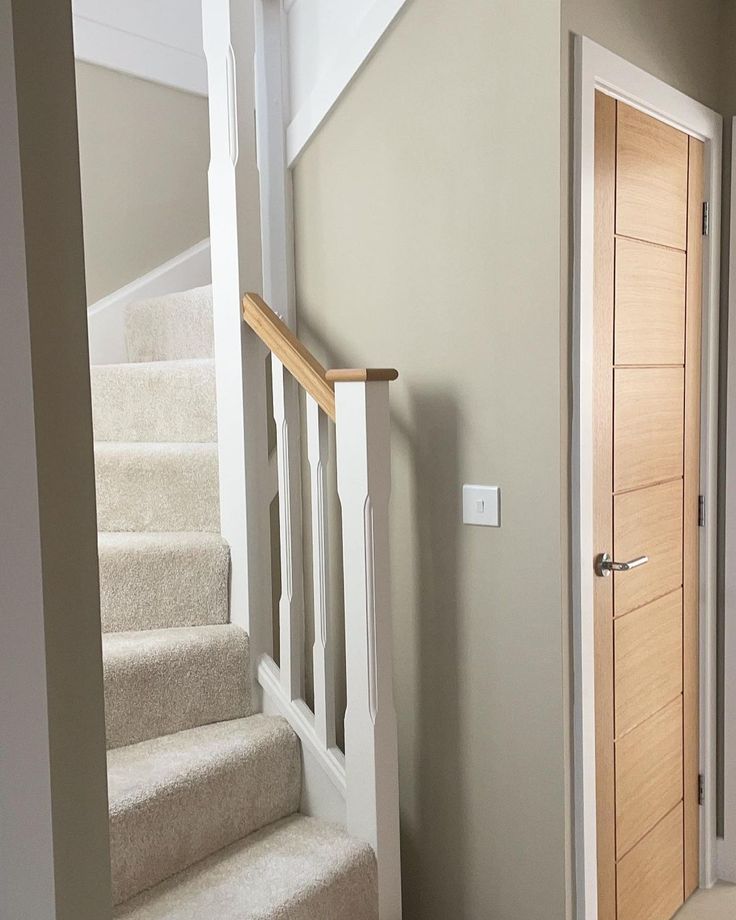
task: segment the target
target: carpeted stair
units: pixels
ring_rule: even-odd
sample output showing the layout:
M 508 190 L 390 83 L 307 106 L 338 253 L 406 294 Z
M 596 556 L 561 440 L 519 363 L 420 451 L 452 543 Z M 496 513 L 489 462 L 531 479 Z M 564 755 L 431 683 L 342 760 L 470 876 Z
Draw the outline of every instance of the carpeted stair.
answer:
M 100 574 L 114 916 L 117 920 L 369 920 L 377 919 L 375 861 L 371 848 L 347 836 L 339 827 L 297 814 L 301 795 L 301 757 L 297 738 L 284 720 L 257 714 L 251 709 L 248 636 L 228 619 L 229 548 L 220 535 L 211 292 L 204 288 L 130 305 L 125 319 L 129 363 L 91 368 L 97 482 Z

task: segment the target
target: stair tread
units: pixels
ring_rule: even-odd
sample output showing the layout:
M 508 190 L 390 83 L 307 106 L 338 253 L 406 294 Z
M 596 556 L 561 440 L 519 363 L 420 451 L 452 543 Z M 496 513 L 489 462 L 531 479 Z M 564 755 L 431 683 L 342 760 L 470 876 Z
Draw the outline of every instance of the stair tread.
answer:
M 227 541 L 218 533 L 199 531 L 108 531 L 98 533 L 98 544 L 100 552 L 112 553 L 126 551 L 130 549 L 155 552 L 166 551 L 174 551 L 183 547 L 202 549 L 228 547 Z
M 217 441 L 205 442 L 145 441 L 138 442 L 122 440 L 118 441 L 96 441 L 94 447 L 95 454 L 106 455 L 117 452 L 123 452 L 131 456 L 153 456 L 158 455 L 165 456 L 182 452 L 196 454 L 217 454 Z
M 231 624 L 105 633 L 102 640 L 108 748 L 115 748 L 211 723 L 250 716 L 250 693 L 248 675 L 248 637 L 244 630 Z
M 91 372 L 102 373 L 109 370 L 122 370 L 133 375 L 154 372 L 165 374 L 181 369 L 192 368 L 214 368 L 215 364 L 213 357 L 188 357 L 184 358 L 173 358 L 161 360 L 116 362 L 103 364 L 90 364 Z
M 200 920 L 204 917 L 216 917 L 220 920 L 328 920 L 377 920 L 376 868 L 374 854 L 369 846 L 349 836 L 340 828 L 317 819 L 294 815 L 266 827 L 119 906 L 114 913 L 114 920 Z
M 202 726 L 108 751 L 108 774 L 111 858 L 114 902 L 119 903 L 181 871 L 251 833 L 298 810 L 301 790 L 301 769 L 298 739 L 286 721 L 280 717 L 256 716 Z

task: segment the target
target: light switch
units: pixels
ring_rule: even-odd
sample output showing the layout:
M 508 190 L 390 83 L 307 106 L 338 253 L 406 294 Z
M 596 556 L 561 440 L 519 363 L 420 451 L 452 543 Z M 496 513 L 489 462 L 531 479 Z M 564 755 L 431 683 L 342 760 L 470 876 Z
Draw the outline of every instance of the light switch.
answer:
M 500 488 L 496 486 L 487 486 L 464 484 L 463 489 L 463 522 L 467 524 L 500 527 Z

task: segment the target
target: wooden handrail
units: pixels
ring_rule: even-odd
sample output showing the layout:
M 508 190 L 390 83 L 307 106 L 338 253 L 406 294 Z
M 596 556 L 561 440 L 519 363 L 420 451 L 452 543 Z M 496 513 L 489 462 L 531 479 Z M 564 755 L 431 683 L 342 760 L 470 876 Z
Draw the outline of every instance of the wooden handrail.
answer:
M 326 371 L 326 379 L 331 383 L 344 382 L 394 381 L 399 377 L 397 369 L 387 368 L 356 368 L 354 369 L 334 369 Z
M 324 368 L 276 313 L 257 294 L 247 293 L 243 299 L 243 318 L 269 349 L 300 384 L 316 401 L 327 415 L 334 421 L 336 416 L 335 411 L 335 397 L 333 384 L 328 382 Z
M 269 349 L 300 384 L 315 400 L 329 417 L 334 421 L 336 417 L 334 383 L 341 382 L 393 381 L 399 376 L 395 369 L 340 369 L 326 370 L 286 324 L 256 293 L 246 293 L 242 302 L 243 318 Z

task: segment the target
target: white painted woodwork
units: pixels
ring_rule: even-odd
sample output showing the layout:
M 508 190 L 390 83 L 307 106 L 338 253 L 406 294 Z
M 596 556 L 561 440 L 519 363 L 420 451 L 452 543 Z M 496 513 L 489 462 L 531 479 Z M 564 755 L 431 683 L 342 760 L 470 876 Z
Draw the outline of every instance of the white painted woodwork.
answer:
M 705 142 L 705 195 L 710 204 L 710 234 L 704 239 L 703 352 L 703 434 L 701 444 L 701 486 L 709 509 L 717 508 L 718 346 L 720 235 L 721 116 L 585 37 L 577 36 L 575 63 L 575 201 L 573 367 L 574 399 L 572 469 L 573 524 L 572 545 L 573 570 L 574 770 L 576 881 L 577 920 L 596 920 L 597 900 L 595 750 L 592 560 L 601 549 L 593 545 L 592 520 L 592 387 L 594 98 L 598 89 Z M 701 762 L 705 775 L 705 803 L 701 811 L 701 885 L 708 887 L 715 881 L 715 705 L 716 515 L 711 512 L 701 533 Z
M 211 280 L 210 242 L 207 238 L 88 307 L 88 333 L 91 364 L 123 363 L 127 361 L 125 337 L 125 308 L 129 303 L 209 284 Z
M 284 5 L 288 15 L 288 43 L 291 105 L 287 133 L 287 161 L 291 166 L 372 52 L 407 0 L 285 0 Z
M 328 749 L 336 744 L 335 699 L 335 682 L 331 640 L 330 642 L 329 578 L 328 507 L 327 502 L 328 418 L 313 398 L 307 394 L 306 399 L 307 444 L 310 473 L 310 498 L 312 554 L 312 586 L 314 622 L 313 670 L 315 727 L 322 744 Z
M 724 835 L 718 842 L 717 865 L 719 879 L 736 883 L 736 602 L 736 564 L 733 557 L 736 547 L 736 371 L 734 367 L 736 360 L 736 281 L 736 218 L 736 183 L 732 183 L 731 196 L 729 265 L 731 281 L 729 287 L 727 424 L 726 441 L 725 547 L 724 648 L 723 655 L 724 695 L 723 732 L 724 786 Z M 731 123 L 732 143 L 732 176 L 736 176 L 736 118 Z
M 281 591 L 279 606 L 280 639 L 279 644 L 281 685 L 289 701 L 302 699 L 304 688 L 304 600 L 302 546 L 301 482 L 301 453 L 299 419 L 298 385 L 276 357 L 272 354 L 273 406 L 276 425 Z
M 279 665 L 274 661 L 271 615 L 268 507 L 273 496 L 273 467 L 267 454 L 264 349 L 240 318 L 239 299 L 246 290 L 258 291 L 292 329 L 296 327 L 291 173 L 287 151 L 287 127 L 291 110 L 287 13 L 280 0 L 255 0 L 254 21 L 236 0 L 212 0 L 204 6 L 204 41 L 208 64 L 211 132 L 210 213 L 217 372 L 222 530 L 233 551 L 232 618 L 250 631 L 253 668 L 257 677 L 263 711 L 284 715 L 301 740 L 304 757 L 302 809 L 307 813 L 345 824 L 351 832 L 375 846 L 379 870 L 379 910 L 381 920 L 401 918 L 397 735 L 392 693 L 391 636 L 388 573 L 388 501 L 390 486 L 388 382 L 337 384 L 343 400 L 342 420 L 337 410 L 338 472 L 342 482 L 349 712 L 346 727 L 346 756 L 335 745 L 335 675 L 331 663 L 326 492 L 327 417 L 307 398 L 307 454 L 310 464 L 311 534 L 303 533 L 299 396 L 297 384 L 272 355 L 273 410 L 277 435 L 276 477 L 279 503 L 279 546 L 282 592 L 279 603 Z M 304 635 L 303 539 L 313 542 L 315 715 L 303 699 Z M 257 111 L 257 178 L 247 153 L 255 149 L 252 118 L 253 100 Z M 250 42 L 255 45 L 255 88 L 248 67 Z M 253 219 L 257 194 L 260 199 L 260 222 Z M 253 265 L 260 243 L 261 272 Z
M 3 330 L 0 339 L 0 547 L 0 735 L 0 896 L 3 916 L 52 920 L 56 915 L 56 906 L 43 588 L 37 477 L 37 463 L 29 323 L 28 286 L 15 77 L 15 60 L 10 2 L 0 0 L 0 151 L 0 222 L 4 242 L 0 251 L 0 300 L 3 305 Z
M 289 108 L 288 71 L 288 52 L 286 38 L 286 18 L 279 0 L 257 0 L 255 7 L 256 43 L 256 70 L 257 143 L 260 189 L 260 207 L 263 271 L 263 298 L 292 329 L 296 329 L 294 271 L 292 176 L 287 166 L 285 129 Z
M 279 0 L 260 0 L 255 5 L 256 58 L 255 63 L 255 87 L 258 116 L 256 140 L 258 155 L 262 253 L 263 297 L 289 326 L 295 328 L 294 268 L 291 175 L 286 166 L 284 122 L 288 99 L 284 30 L 285 20 Z M 301 457 L 299 443 L 300 421 L 297 384 L 274 357 L 272 363 L 272 382 L 274 417 L 277 435 L 277 457 L 280 533 L 281 579 L 282 592 L 279 605 L 281 681 L 290 699 L 299 699 L 303 690 L 303 659 L 304 615 L 301 518 Z
M 264 689 L 264 712 L 281 715 L 286 718 L 304 746 L 321 765 L 323 771 L 344 802 L 346 795 L 345 757 L 337 747 L 326 748 L 315 730 L 314 715 L 303 700 L 290 700 L 284 692 L 278 666 L 269 655 L 264 655 L 261 659 L 258 669 L 259 680 Z M 320 810 L 317 802 L 317 810 L 312 813 L 322 817 L 329 817 Z
M 255 38 L 253 5 L 235 0 L 209 0 L 203 7 L 203 35 L 210 90 L 210 144 L 209 191 L 216 372 L 221 523 L 222 534 L 231 546 L 231 620 L 249 631 L 252 659 L 256 667 L 260 656 L 272 652 L 270 561 L 269 472 L 266 420 L 266 351 L 255 334 L 242 322 L 240 306 L 242 292 L 261 288 L 260 227 L 258 217 L 258 175 L 254 158 L 255 145 L 253 61 Z M 254 690 L 261 692 L 254 673 Z
M 202 38 L 202 0 L 127 0 L 123 3 L 112 0 L 73 0 L 75 56 L 80 60 L 201 95 L 207 95 L 207 71 Z
M 389 385 L 386 381 L 336 383 L 337 478 L 342 514 L 347 690 L 345 734 L 348 831 L 372 844 L 378 860 L 379 913 L 381 920 L 396 920 L 401 916 L 397 729 L 392 680 L 392 633 L 390 595 L 388 510 L 390 489 L 390 448 Z

